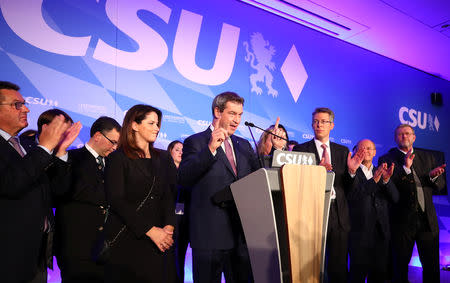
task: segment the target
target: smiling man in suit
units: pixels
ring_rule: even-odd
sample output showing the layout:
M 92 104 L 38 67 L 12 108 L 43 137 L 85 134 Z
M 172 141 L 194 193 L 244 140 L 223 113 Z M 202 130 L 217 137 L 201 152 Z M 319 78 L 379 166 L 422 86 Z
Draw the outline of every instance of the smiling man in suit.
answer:
M 59 200 L 56 211 L 56 237 L 57 245 L 56 254 L 61 273 L 62 283 L 87 282 L 104 282 L 104 271 L 103 266 L 95 264 L 91 259 L 91 249 L 99 227 L 102 226 L 107 206 L 105 197 L 103 171 L 106 157 L 117 148 L 121 127 L 117 121 L 109 117 L 100 117 L 93 124 L 90 131 L 90 138 L 84 147 L 69 151 L 69 156 L 72 164 L 70 190 Z
M 363 162 L 357 170 L 353 187 L 348 195 L 351 225 L 349 249 L 350 253 L 350 283 L 364 283 L 367 277 L 367 282 L 385 282 L 388 272 L 388 265 L 390 252 L 390 231 L 389 210 L 392 204 L 397 202 L 399 198 L 399 194 L 394 184 L 390 179 L 393 173 L 395 166 L 392 162 L 389 167 L 386 163 L 380 164 L 376 169 L 372 163 L 376 152 L 375 144 L 370 139 L 363 139 L 357 143 L 356 149 L 365 149 L 365 154 Z
M 190 235 L 190 239 L 193 252 L 193 278 L 195 283 L 213 283 L 220 282 L 222 271 L 227 282 L 252 282 L 253 280 L 247 247 L 238 214 L 229 188 L 230 184 L 260 168 L 257 156 L 248 141 L 234 135 L 241 121 L 243 110 L 244 99 L 235 93 L 231 92 L 225 92 L 215 97 L 212 104 L 213 123 L 207 130 L 193 135 L 187 138 L 184 143 L 182 160 L 178 172 L 178 178 L 180 185 L 191 188 Z M 275 148 L 280 149 L 284 147 L 286 142 L 278 138 L 273 138 L 273 144 Z M 276 127 L 274 133 L 283 137 L 282 131 Z
M 69 165 L 59 158 L 67 154 L 66 149 L 76 138 L 82 125 L 78 122 L 72 125 L 65 122 L 64 116 L 60 115 L 55 117 L 51 123 L 43 126 L 38 145 L 34 149 L 27 150 L 18 142 L 17 135 L 22 129 L 28 126 L 27 115 L 29 111 L 17 85 L 8 82 L 0 81 L 0 172 L 0 221 L 3 231 L 0 235 L 0 274 L 2 282 L 37 282 L 42 283 L 47 281 L 47 265 L 51 259 L 51 247 L 46 244 L 52 243 L 48 240 L 51 230 L 50 219 L 52 218 L 51 201 L 51 191 L 56 188 L 50 185 L 59 177 L 63 178 L 68 171 Z M 55 171 L 49 174 L 50 167 Z
M 394 282 L 408 282 L 408 266 L 411 259 L 413 248 L 416 242 L 419 255 L 423 268 L 423 282 L 435 283 L 440 282 L 439 257 L 439 227 L 436 213 L 432 198 L 432 189 L 441 189 L 444 184 L 442 175 L 445 169 L 445 164 L 438 166 L 432 154 L 420 149 L 412 148 L 416 138 L 414 130 L 410 125 L 402 124 L 395 129 L 395 140 L 398 147 L 390 149 L 388 153 L 379 158 L 379 163 L 395 163 L 394 174 L 392 178 L 400 194 L 399 202 L 393 208 L 391 217 L 393 250 Z
M 364 157 L 364 150 L 360 150 L 352 157 L 347 147 L 335 143 L 330 141 L 330 132 L 334 127 L 334 114 L 332 110 L 328 108 L 316 108 L 312 115 L 312 126 L 315 136 L 313 140 L 298 145 L 293 148 L 293 151 L 315 153 L 316 160 L 320 160 L 320 165 L 324 166 L 327 170 L 335 172 L 335 177 L 331 195 L 331 203 L 328 224 L 326 248 L 326 259 L 328 279 L 330 283 L 338 282 L 347 283 L 348 232 L 350 231 L 350 220 L 346 195 L 351 188 L 355 174 Z

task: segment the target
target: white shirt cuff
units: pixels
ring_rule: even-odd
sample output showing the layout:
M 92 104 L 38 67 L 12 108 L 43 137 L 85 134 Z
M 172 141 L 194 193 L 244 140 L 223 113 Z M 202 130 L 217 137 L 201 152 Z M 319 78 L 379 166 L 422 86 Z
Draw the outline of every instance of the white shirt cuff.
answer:
M 45 147 L 41 145 L 39 145 L 37 146 L 43 149 L 49 154 L 51 155 L 53 152 L 54 151 L 51 151 Z
M 410 168 L 408 168 L 404 165 L 403 164 L 403 168 L 405 172 L 407 175 L 411 174 L 411 172 L 412 172 Z
M 68 153 L 66 152 L 67 153 L 62 156 L 59 156 L 58 158 L 63 161 L 66 162 L 68 161 Z

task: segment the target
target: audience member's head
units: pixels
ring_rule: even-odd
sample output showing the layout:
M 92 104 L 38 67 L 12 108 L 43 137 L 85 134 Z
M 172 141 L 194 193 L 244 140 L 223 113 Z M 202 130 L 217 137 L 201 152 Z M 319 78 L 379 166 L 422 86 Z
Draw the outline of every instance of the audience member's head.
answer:
M 212 104 L 213 124 L 217 126 L 226 130 L 228 135 L 229 136 L 233 135 L 240 123 L 243 111 L 244 99 L 237 94 L 233 92 L 225 92 L 220 94 L 215 97 Z
M 409 125 L 407 124 L 400 124 L 395 130 L 395 137 L 394 137 L 397 144 L 398 148 L 406 152 L 410 150 L 412 148 L 416 138 L 414 129 Z
M 316 108 L 312 114 L 312 126 L 315 134 L 315 138 L 323 143 L 327 142 L 329 140 L 330 132 L 334 127 L 334 114 L 332 110 L 328 108 L 323 107 L 321 108 Z
M 38 118 L 37 124 L 38 128 L 38 136 L 42 131 L 42 126 L 50 124 L 56 116 L 61 115 L 63 115 L 65 119 L 65 122 L 68 123 L 72 124 L 73 122 L 72 118 L 65 112 L 62 110 L 55 108 L 54 109 L 50 109 L 41 113 L 39 117 Z
M 167 149 L 168 151 L 171 155 L 177 168 L 178 168 L 182 158 L 183 149 L 183 145 L 180 141 L 176 140 L 174 141 L 173 141 L 169 144 Z
M 21 133 L 19 137 L 22 138 L 22 137 L 26 137 L 31 138 L 36 137 L 37 134 L 37 130 L 31 129 L 29 129 Z
M 29 108 L 25 105 L 27 104 L 22 96 L 19 92 L 19 86 L 9 82 L 4 81 L 0 81 L 0 129 L 6 132 L 11 136 L 15 136 L 23 129 L 28 126 L 27 114 L 29 113 Z
M 5 89 L 5 91 L 8 90 L 19 91 L 20 89 L 21 88 L 17 85 L 13 83 L 5 81 L 0 81 L 0 102 L 3 102 L 5 99 L 4 93 L 2 93 Z
M 364 158 L 362 162 L 366 167 L 370 167 L 373 161 L 373 159 L 376 154 L 376 149 L 375 145 L 371 140 L 367 139 L 364 139 L 359 141 L 355 147 L 354 152 L 356 152 L 360 150 L 364 150 L 365 154 L 364 153 Z
M 157 137 L 161 125 L 162 113 L 160 110 L 152 106 L 140 104 L 134 106 L 128 110 L 125 116 L 122 127 L 119 142 L 119 147 L 121 147 L 126 155 L 130 158 L 134 159 L 141 158 L 145 156 L 144 150 L 139 145 L 140 142 L 147 144 L 148 142 L 150 150 L 153 148 L 153 144 Z
M 117 148 L 119 140 L 121 127 L 119 123 L 115 119 L 103 116 L 94 121 L 91 127 L 90 134 L 90 139 L 87 144 L 93 149 L 101 156 L 106 157 Z
M 258 142 L 257 147 L 258 154 L 263 155 L 269 155 L 272 149 L 273 143 L 272 145 L 271 134 L 266 132 L 263 132 Z M 279 124 L 278 128 L 282 130 L 283 130 L 286 135 L 286 139 L 289 139 L 288 136 L 287 132 L 285 128 L 282 124 Z M 271 131 L 274 129 L 275 125 L 271 125 L 270 127 L 265 130 L 267 131 Z

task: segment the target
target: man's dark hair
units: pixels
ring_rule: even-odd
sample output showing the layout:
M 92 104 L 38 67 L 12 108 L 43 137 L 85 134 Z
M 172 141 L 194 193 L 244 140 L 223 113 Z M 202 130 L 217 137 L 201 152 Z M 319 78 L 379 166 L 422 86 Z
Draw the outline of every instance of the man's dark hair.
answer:
M 20 88 L 19 86 L 13 83 L 6 81 L 0 81 L 0 101 L 1 103 L 4 99 L 4 95 L 3 97 L 1 90 L 3 89 L 12 90 L 18 91 Z
M 28 137 L 35 137 L 37 133 L 37 130 L 31 129 L 29 129 L 25 131 L 20 134 L 19 138 Z
M 94 136 L 95 132 L 100 132 L 104 134 L 114 129 L 119 132 L 120 132 L 121 129 L 121 125 L 114 119 L 110 117 L 105 116 L 101 116 L 92 124 L 90 132 L 90 137 Z
M 19 86 L 13 83 L 6 81 L 0 81 L 0 90 L 3 89 L 9 89 L 17 91 L 21 88 Z
M 73 121 L 71 117 L 65 112 L 59 109 L 54 108 L 56 109 L 51 109 L 44 112 L 40 115 L 37 122 L 38 128 L 38 133 L 39 135 L 42 131 L 42 126 L 46 124 L 50 124 L 56 116 L 61 115 L 65 116 L 65 122 L 69 122 L 73 123 Z
M 330 118 L 330 121 L 333 122 L 334 122 L 334 113 L 331 109 L 324 107 L 318 107 L 320 108 L 316 108 L 312 114 L 312 119 L 314 119 L 314 115 L 318 113 L 325 113 L 329 114 Z
M 226 103 L 231 101 L 240 104 L 244 105 L 244 98 L 241 97 L 237 94 L 233 92 L 223 92 L 215 97 L 212 103 L 212 114 L 215 118 L 214 111 L 216 107 L 218 108 L 220 112 L 223 112 L 226 106 Z

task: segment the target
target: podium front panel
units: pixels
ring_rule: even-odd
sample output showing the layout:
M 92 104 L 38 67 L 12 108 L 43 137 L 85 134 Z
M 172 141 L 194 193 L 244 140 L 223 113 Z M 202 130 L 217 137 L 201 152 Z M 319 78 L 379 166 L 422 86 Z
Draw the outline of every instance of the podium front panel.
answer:
M 325 168 L 321 166 L 299 165 L 292 165 L 288 164 L 283 166 L 281 170 L 287 227 L 288 233 L 290 257 L 292 282 L 296 283 L 300 282 L 305 283 L 318 283 L 320 280 L 323 249 L 323 228 L 325 199 L 326 177 L 327 174 Z
M 275 191 L 279 189 L 279 182 L 278 171 L 272 171 L 262 168 L 232 184 L 231 189 L 239 214 L 244 231 L 250 258 L 254 280 L 259 283 L 272 283 L 283 282 L 281 267 L 281 260 L 279 250 L 279 245 L 275 214 L 272 200 L 271 185 Z

